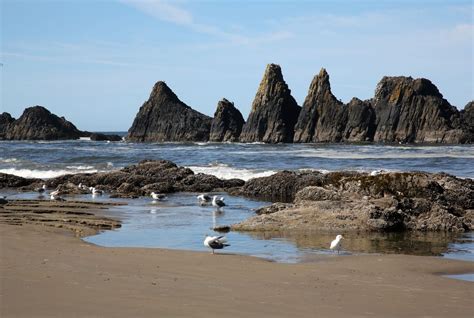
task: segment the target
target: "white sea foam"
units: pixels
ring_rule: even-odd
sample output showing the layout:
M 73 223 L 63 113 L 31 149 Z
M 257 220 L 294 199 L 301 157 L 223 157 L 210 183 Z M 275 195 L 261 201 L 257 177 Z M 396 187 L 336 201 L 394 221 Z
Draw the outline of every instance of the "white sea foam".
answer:
M 4 163 L 8 163 L 19 162 L 19 159 L 15 158 L 0 158 L 0 162 Z
M 267 170 L 263 171 L 259 170 L 254 170 L 242 168 L 234 168 L 224 164 L 216 164 L 209 166 L 190 166 L 188 167 L 196 173 L 202 173 L 212 175 L 222 179 L 230 179 L 237 178 L 246 181 L 253 178 L 270 176 L 276 173 L 278 171 L 271 170 Z
M 91 141 L 91 138 L 89 137 L 80 137 L 79 140 L 86 141 Z
M 14 168 L 0 169 L 0 172 L 3 173 L 10 174 L 26 178 L 38 178 L 45 179 L 54 178 L 63 175 L 67 174 L 82 173 L 89 173 L 98 172 L 98 169 L 80 169 L 76 167 L 75 169 L 63 170 L 65 169 L 51 170 L 25 169 L 18 169 Z

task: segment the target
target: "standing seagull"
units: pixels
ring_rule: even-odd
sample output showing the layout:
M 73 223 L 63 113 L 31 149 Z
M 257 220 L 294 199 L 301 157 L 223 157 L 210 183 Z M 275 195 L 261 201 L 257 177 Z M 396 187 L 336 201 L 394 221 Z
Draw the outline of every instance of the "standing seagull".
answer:
M 166 198 L 166 195 L 153 192 L 151 192 L 150 195 L 153 199 L 154 200 L 162 200 Z
M 200 204 L 203 205 L 212 201 L 212 200 L 211 196 L 210 196 L 206 194 L 201 194 L 197 196 L 197 198 Z
M 224 203 L 224 199 L 222 196 L 219 200 L 217 197 L 218 196 L 213 196 L 212 205 L 218 208 L 219 209 L 225 206 L 227 205 Z
M 338 254 L 339 254 L 340 249 L 342 244 L 341 239 L 344 239 L 342 235 L 337 235 L 335 239 L 331 242 L 330 247 L 331 251 L 332 250 L 336 249 Z
M 204 242 L 203 241 L 204 245 L 205 246 L 211 249 L 212 249 L 212 254 L 214 254 L 214 250 L 217 249 L 222 249 L 225 247 L 230 246 L 230 244 L 227 244 L 227 238 L 226 240 L 225 236 L 208 236 L 207 233 Z
M 104 192 L 101 190 L 97 189 L 94 187 L 89 187 L 89 189 L 91 192 L 93 196 L 98 195 L 102 195 Z
M 47 188 L 45 184 L 43 184 L 43 186 L 39 188 L 36 188 L 35 191 L 39 193 L 40 196 L 42 196 L 45 192 Z

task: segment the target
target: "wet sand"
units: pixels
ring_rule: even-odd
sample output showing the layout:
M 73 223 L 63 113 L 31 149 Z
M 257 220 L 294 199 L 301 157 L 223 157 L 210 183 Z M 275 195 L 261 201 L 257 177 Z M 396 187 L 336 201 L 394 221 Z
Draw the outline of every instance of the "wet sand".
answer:
M 0 317 L 223 317 L 316 317 L 365 316 L 384 317 L 417 316 L 446 317 L 471 317 L 473 312 L 474 283 L 446 278 L 440 274 L 474 272 L 474 263 L 422 256 L 391 255 L 341 256 L 322 256 L 303 264 L 279 264 L 251 257 L 227 254 L 210 255 L 210 253 L 136 248 L 103 248 L 83 242 L 69 230 L 39 223 L 22 225 L 0 224 L 1 250 L 0 276 L 1 280 Z

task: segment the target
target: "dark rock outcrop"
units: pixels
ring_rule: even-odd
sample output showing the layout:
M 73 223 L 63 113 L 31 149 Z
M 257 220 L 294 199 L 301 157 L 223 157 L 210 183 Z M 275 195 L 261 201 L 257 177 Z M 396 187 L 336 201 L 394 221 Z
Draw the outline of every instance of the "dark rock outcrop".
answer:
M 91 133 L 90 135 L 90 139 L 94 141 L 121 141 L 122 139 L 122 137 L 118 135 L 111 135 L 99 133 Z
M 472 231 L 474 227 L 474 180 L 457 178 L 446 174 L 433 174 L 418 172 L 390 173 L 376 175 L 354 172 L 336 172 L 323 175 L 316 175 L 311 184 L 298 190 L 294 196 L 293 205 L 274 204 L 268 208 L 259 210 L 259 215 L 231 227 L 235 230 L 250 231 L 273 230 L 338 230 L 398 231 L 407 230 L 430 231 L 450 231 L 455 232 Z M 265 189 L 278 186 L 282 183 L 281 176 L 273 179 L 268 176 L 263 183 L 254 181 L 254 187 L 259 184 L 260 191 L 253 189 L 253 193 L 265 193 Z M 289 184 L 295 184 L 294 176 L 288 175 Z M 296 186 L 289 190 L 297 190 Z
M 49 140 L 72 139 L 77 139 L 83 135 L 74 125 L 63 117 L 58 117 L 42 106 L 33 106 L 25 109 L 21 117 L 14 121 L 11 121 L 11 117 L 2 115 L 2 121 L 6 122 L 10 121 L 5 130 L 3 138 L 9 140 Z M 5 127 L 1 123 L 0 126 Z
M 25 178 L 9 174 L 1 173 L 0 174 L 0 189 L 3 188 L 16 188 L 26 186 L 28 186 L 37 182 L 41 180 L 37 179 L 31 178 Z
M 467 138 L 466 133 L 462 130 L 459 111 L 445 100 L 435 85 L 428 80 L 423 78 L 416 79 L 402 76 L 398 77 L 384 77 L 377 86 L 373 103 L 376 114 L 376 129 L 373 141 L 379 142 L 430 143 L 464 143 Z
M 184 141 L 208 141 L 211 123 L 211 118 L 194 110 L 180 100 L 164 82 L 160 81 L 155 84 L 148 100 L 141 107 L 131 127 L 128 132 L 127 140 L 138 142 Z
M 9 125 L 15 121 L 15 120 L 9 113 L 5 112 L 1 114 L 0 115 L 0 140 L 3 139 L 5 139 L 6 134 L 9 128 Z
M 354 98 L 345 106 L 348 114 L 347 116 L 347 120 L 342 138 L 343 141 L 355 142 L 372 141 L 376 129 L 375 123 L 376 117 L 375 112 L 369 102 L 363 101 L 357 98 Z
M 148 195 L 152 192 L 169 193 L 184 191 L 195 192 L 200 192 L 223 191 L 242 186 L 244 181 L 237 179 L 223 180 L 211 175 L 200 174 L 196 174 L 188 168 L 178 166 L 172 162 L 165 160 L 143 160 L 139 164 L 128 166 L 118 171 L 86 174 L 65 175 L 56 178 L 48 180 L 48 186 L 53 187 L 68 183 L 77 184 L 81 183 L 85 185 L 92 186 L 111 192 L 120 197 L 130 197 Z
M 470 101 L 464 108 L 461 112 L 461 116 L 463 129 L 466 133 L 466 138 L 465 142 L 468 143 L 473 143 L 474 141 L 474 101 Z
M 295 128 L 294 142 L 338 142 L 342 140 L 347 120 L 347 111 L 343 104 L 332 94 L 329 81 L 329 75 L 323 67 L 317 76 L 314 77 L 309 89 L 308 94 L 305 100 L 297 122 Z
M 238 141 L 243 126 L 245 122 L 243 117 L 239 110 L 235 108 L 233 103 L 224 98 L 219 102 L 211 124 L 210 135 L 209 141 L 224 142 L 228 141 L 233 142 Z
M 301 108 L 297 104 L 294 98 L 292 97 L 291 92 L 283 78 L 280 66 L 273 64 L 268 64 L 252 105 L 252 108 L 247 121 L 244 125 L 240 137 L 240 141 L 245 142 L 264 142 L 268 143 L 293 142 L 294 128 Z

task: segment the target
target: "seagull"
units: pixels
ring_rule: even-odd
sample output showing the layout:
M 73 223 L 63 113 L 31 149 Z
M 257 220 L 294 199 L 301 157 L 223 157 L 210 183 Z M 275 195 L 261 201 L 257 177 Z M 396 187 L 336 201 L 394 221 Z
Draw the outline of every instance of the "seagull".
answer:
M 53 191 L 55 192 L 51 192 L 50 197 L 51 200 L 60 201 L 65 201 L 65 199 L 61 198 L 59 195 L 59 191 Z
M 39 188 L 35 188 L 36 193 L 37 192 L 41 195 L 43 195 L 45 192 L 47 188 L 45 184 L 43 184 L 43 186 Z
M 212 197 L 206 194 L 201 194 L 197 196 L 197 198 L 200 204 L 203 205 L 212 201 Z
M 219 210 L 222 207 L 226 206 L 225 202 L 224 204 L 224 199 L 222 196 L 219 200 L 217 197 L 218 196 L 213 196 L 212 203 L 212 205 L 218 207 Z
M 4 205 L 8 203 L 8 200 L 6 198 L 8 197 L 4 196 L 1 198 L 0 199 L 0 205 Z
M 101 195 L 105 192 L 104 191 L 97 189 L 94 187 L 89 187 L 89 189 L 92 193 L 94 195 Z
M 153 192 L 151 192 L 150 195 L 153 199 L 154 200 L 162 200 L 166 198 L 166 195 Z
M 343 239 L 345 238 L 341 235 L 337 235 L 335 239 L 331 242 L 330 247 L 331 251 L 332 250 L 336 249 L 338 254 L 339 254 L 340 249 L 342 244 L 341 239 Z
M 227 244 L 227 240 L 225 236 L 208 236 L 207 233 L 204 242 L 203 241 L 204 246 L 205 246 L 211 249 L 212 249 L 212 254 L 214 254 L 214 250 L 217 249 L 222 249 L 225 247 L 230 246 L 230 244 Z
M 89 188 L 87 186 L 81 183 L 79 183 L 78 188 L 81 190 L 86 190 Z

